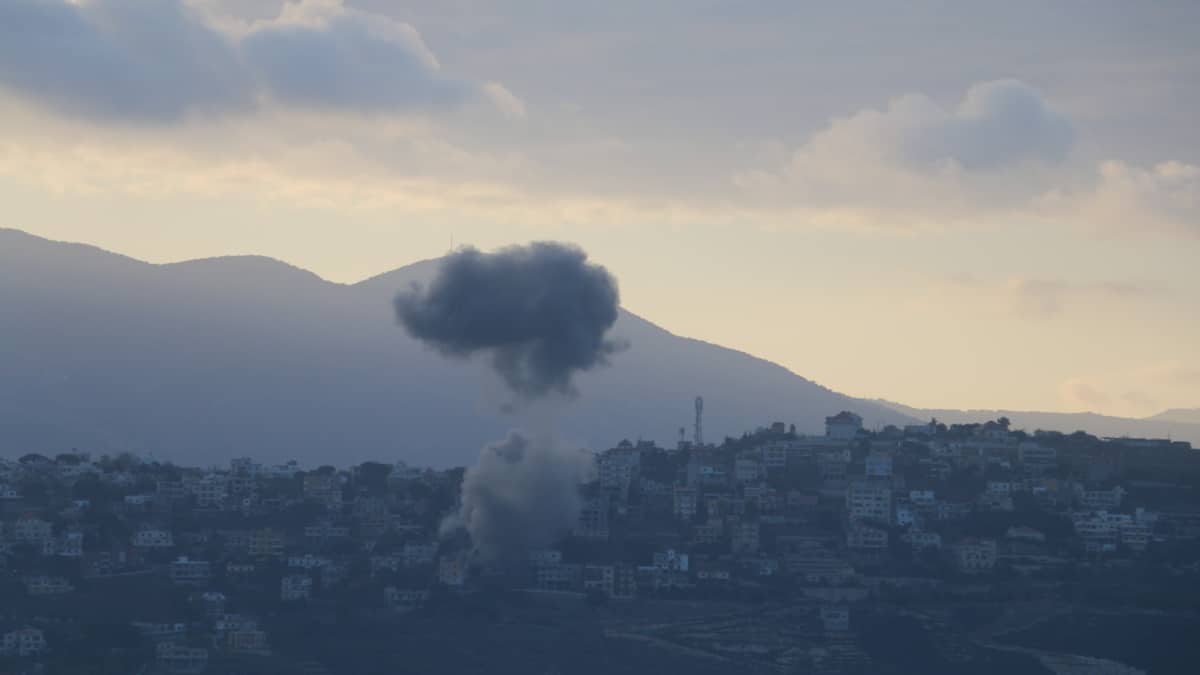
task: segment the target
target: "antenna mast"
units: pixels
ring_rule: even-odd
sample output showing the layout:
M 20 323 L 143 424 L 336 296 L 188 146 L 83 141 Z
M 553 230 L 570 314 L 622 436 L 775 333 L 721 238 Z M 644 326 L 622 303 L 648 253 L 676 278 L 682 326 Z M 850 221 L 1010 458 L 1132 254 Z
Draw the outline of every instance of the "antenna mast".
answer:
M 702 418 L 704 402 L 702 397 L 697 396 L 695 400 L 694 444 L 698 447 L 703 446 L 703 437 Z

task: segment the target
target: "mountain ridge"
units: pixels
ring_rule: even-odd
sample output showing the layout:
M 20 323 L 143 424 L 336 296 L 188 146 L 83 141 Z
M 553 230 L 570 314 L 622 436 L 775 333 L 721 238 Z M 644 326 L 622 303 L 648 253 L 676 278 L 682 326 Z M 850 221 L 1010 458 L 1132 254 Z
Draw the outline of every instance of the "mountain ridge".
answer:
M 898 412 L 927 421 L 933 417 L 947 424 L 978 422 L 1005 417 L 1009 418 L 1013 427 L 1033 431 L 1038 429 L 1068 433 L 1080 430 L 1102 437 L 1135 437 L 1168 438 L 1187 441 L 1200 447 L 1200 424 L 1155 416 L 1148 418 L 1126 418 L 1089 412 L 1056 412 L 995 409 L 929 409 L 917 408 L 884 399 L 873 399 L 878 403 L 892 408 Z
M 288 263 L 261 256 L 229 256 L 155 265 L 90 246 L 48 241 L 19 231 L 0 231 L 0 314 L 9 326 L 0 356 L 0 374 L 9 385 L 0 389 L 0 454 L 71 449 L 132 450 L 167 458 L 220 460 L 239 455 L 308 461 L 395 458 L 432 466 L 469 462 L 482 444 L 521 424 L 545 424 L 546 411 L 525 410 L 515 416 L 500 414 L 499 389 L 481 366 L 444 360 L 409 339 L 396 324 L 390 300 L 409 283 L 430 278 L 437 260 L 420 261 L 352 284 L 336 284 Z M 672 333 L 623 309 L 613 332 L 634 344 L 608 367 L 581 375 L 579 401 L 554 407 L 553 426 L 569 440 L 597 450 L 638 435 L 670 444 L 681 426 L 691 427 L 693 397 L 706 397 L 705 426 L 713 440 L 777 420 L 794 423 L 803 431 L 820 433 L 823 417 L 850 408 L 874 424 L 913 421 L 886 407 L 840 394 L 762 358 Z

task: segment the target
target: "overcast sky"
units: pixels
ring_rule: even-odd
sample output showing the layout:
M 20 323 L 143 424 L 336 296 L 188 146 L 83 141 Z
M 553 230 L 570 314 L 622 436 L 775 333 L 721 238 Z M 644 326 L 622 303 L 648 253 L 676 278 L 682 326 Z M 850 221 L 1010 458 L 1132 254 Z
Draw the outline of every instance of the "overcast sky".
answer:
M 1081 410 L 1136 416 L 1200 404 L 1200 56 L 1200 2 L 1081 2 L 646 2 L 306 0 L 5 0 L 0 6 L 0 188 L 6 225 L 53 238 L 87 242 L 155 262 L 246 252 L 273 256 L 347 283 L 469 243 L 485 249 L 542 238 L 577 242 L 619 277 L 625 306 L 670 330 L 755 353 L 842 392 L 922 406 Z

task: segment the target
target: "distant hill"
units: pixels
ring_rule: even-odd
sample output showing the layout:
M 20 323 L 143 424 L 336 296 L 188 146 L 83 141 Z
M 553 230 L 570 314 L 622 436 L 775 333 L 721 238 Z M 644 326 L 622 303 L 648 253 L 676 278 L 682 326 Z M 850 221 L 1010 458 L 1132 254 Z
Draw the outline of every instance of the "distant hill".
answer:
M 1177 408 L 1175 409 L 1170 409 L 1156 415 L 1146 418 L 1148 421 L 1163 422 L 1175 422 L 1200 425 L 1200 408 Z
M 353 285 L 332 284 L 307 271 L 268 258 L 243 256 L 154 265 L 87 246 L 49 241 L 14 230 L 0 230 L 0 455 L 85 449 L 101 452 L 128 450 L 191 463 L 223 463 L 233 456 L 250 455 L 270 461 L 294 458 L 309 464 L 402 459 L 414 463 L 444 466 L 471 462 L 481 445 L 519 424 L 552 426 L 574 441 L 593 448 L 606 448 L 629 436 L 674 443 L 680 426 L 691 428 L 694 396 L 705 396 L 705 436 L 717 440 L 778 419 L 811 433 L 821 433 L 824 416 L 846 409 L 859 413 L 870 426 L 914 421 L 892 407 L 839 394 L 760 358 L 670 333 L 624 310 L 614 331 L 633 344 L 608 367 L 581 377 L 579 400 L 515 418 L 498 412 L 500 389 L 481 366 L 445 361 L 408 338 L 396 325 L 390 303 L 396 292 L 433 274 L 437 261 L 422 261 Z
M 1160 416 L 1144 419 L 1114 417 L 1091 413 L 1064 413 L 1000 410 L 971 410 L 919 409 L 888 401 L 878 400 L 880 404 L 891 407 L 898 412 L 927 421 L 933 417 L 946 424 L 978 422 L 995 419 L 1002 416 L 1009 418 L 1014 428 L 1030 431 L 1038 429 L 1068 433 L 1080 430 L 1102 437 L 1170 438 L 1189 442 L 1200 448 L 1200 424 L 1190 423 L 1184 418 L 1164 418 Z

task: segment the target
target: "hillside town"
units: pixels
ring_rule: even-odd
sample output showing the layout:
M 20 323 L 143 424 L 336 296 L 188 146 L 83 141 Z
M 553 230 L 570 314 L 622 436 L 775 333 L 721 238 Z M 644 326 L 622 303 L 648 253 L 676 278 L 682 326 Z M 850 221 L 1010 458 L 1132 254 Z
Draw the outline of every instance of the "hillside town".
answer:
M 1047 646 L 1050 621 L 1078 608 L 1131 608 L 1189 615 L 1200 603 L 1200 456 L 1188 443 L 1013 429 L 1007 419 L 948 426 L 939 422 L 868 430 L 852 411 L 828 416 L 824 436 L 805 436 L 781 422 L 714 444 L 682 439 L 673 447 L 631 440 L 594 455 L 594 479 L 581 486 L 578 524 L 555 545 L 516 561 L 481 561 L 462 534 L 447 533 L 442 522 L 456 507 L 463 472 L 370 461 L 353 467 L 266 465 L 247 457 L 213 468 L 183 467 L 130 455 L 28 454 L 0 464 L 0 673 L 302 673 L 435 672 L 422 665 L 447 639 L 434 628 L 452 616 L 499 630 L 512 621 L 535 623 L 543 608 L 565 626 L 577 618 L 605 644 L 629 643 L 630 658 L 691 659 L 693 672 L 902 672 L 923 649 L 923 672 L 1146 672 L 1152 669 Z M 563 656 L 546 652 L 526 672 L 592 672 L 562 665 Z M 405 640 L 405 655 L 392 654 L 389 642 Z M 461 637 L 463 660 L 477 648 Z

